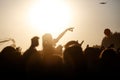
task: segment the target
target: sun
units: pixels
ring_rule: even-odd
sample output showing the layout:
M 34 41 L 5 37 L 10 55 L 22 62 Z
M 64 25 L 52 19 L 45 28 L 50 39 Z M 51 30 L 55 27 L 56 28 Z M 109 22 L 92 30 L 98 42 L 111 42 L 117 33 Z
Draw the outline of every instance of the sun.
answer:
M 31 7 L 29 11 L 29 23 L 37 30 L 41 31 L 43 33 L 57 33 L 61 30 L 59 29 L 65 29 L 63 28 L 68 27 L 72 19 L 72 16 L 70 7 L 67 2 L 64 1 L 66 0 L 41 0 L 37 2 L 33 5 Z

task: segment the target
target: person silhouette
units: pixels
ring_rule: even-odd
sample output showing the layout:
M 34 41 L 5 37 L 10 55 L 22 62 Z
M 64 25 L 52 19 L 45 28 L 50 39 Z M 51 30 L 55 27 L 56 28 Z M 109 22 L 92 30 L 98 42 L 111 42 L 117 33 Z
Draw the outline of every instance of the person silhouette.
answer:
M 9 75 L 9 80 L 10 78 L 13 79 L 18 79 L 20 73 L 21 74 L 22 72 L 21 78 L 23 76 L 22 61 L 21 53 L 20 55 L 13 46 L 7 46 L 3 48 L 0 54 L 0 69 L 1 73 L 2 73 L 0 77 L 2 77 L 5 79 L 7 79 Z M 3 77 L 5 75 L 7 77 Z M 15 78 L 16 75 L 17 78 Z
M 104 31 L 105 36 L 102 40 L 101 45 L 101 47 L 108 48 L 115 48 L 116 50 L 120 48 L 120 33 L 116 32 L 114 33 L 108 28 L 107 27 Z
M 39 45 L 39 37 L 37 36 L 33 36 L 35 37 L 31 38 L 31 44 L 29 48 L 24 52 L 23 56 L 24 64 L 24 68 L 26 73 L 28 77 L 28 78 L 32 78 L 36 75 L 41 74 L 41 69 L 42 71 L 41 67 L 42 69 L 42 60 L 40 52 L 35 48 Z
M 34 36 L 31 40 L 31 45 L 29 49 L 24 52 L 23 56 L 27 58 L 28 57 L 34 53 L 37 53 L 38 52 L 36 48 L 39 44 L 39 40 L 38 42 L 39 38 L 40 37 Z
M 54 53 L 54 52 L 56 48 L 54 47 L 56 47 L 56 43 L 60 40 L 67 31 L 73 31 L 73 29 L 75 28 L 71 27 L 66 29 L 55 39 L 53 39 L 51 34 L 49 33 L 44 34 L 42 37 L 42 43 L 43 49 L 43 53 L 47 54 L 51 54 Z M 61 48 L 62 48 L 62 47 L 61 46 Z

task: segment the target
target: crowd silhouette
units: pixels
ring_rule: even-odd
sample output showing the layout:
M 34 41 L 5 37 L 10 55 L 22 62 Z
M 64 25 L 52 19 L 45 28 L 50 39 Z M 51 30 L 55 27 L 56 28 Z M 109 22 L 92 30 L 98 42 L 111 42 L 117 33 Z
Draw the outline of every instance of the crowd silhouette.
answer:
M 29 48 L 22 54 L 21 55 L 21 51 L 20 47 L 14 48 L 16 47 L 10 46 L 6 46 L 0 53 L 0 71 L 2 74 L 0 77 L 6 79 L 6 78 L 17 79 L 43 79 L 41 78 L 48 79 L 55 79 L 53 78 L 62 79 L 73 79 L 80 78 L 83 76 L 119 76 L 120 70 L 120 50 L 119 52 L 120 47 L 115 47 L 113 46 L 117 44 L 112 43 L 113 41 L 106 43 L 109 41 L 104 42 L 104 39 L 102 42 L 100 46 L 101 47 L 92 47 L 86 46 L 85 50 L 82 49 L 82 45 L 84 41 L 83 40 L 80 44 L 77 40 L 71 40 L 66 43 L 65 46 L 60 46 L 62 45 L 56 46 L 56 44 L 62 37 L 67 31 L 73 31 L 74 28 L 68 28 L 60 34 L 56 39 L 53 39 L 51 34 L 49 33 L 44 34 L 42 37 L 42 39 L 37 36 L 33 36 L 31 39 L 31 44 Z M 43 45 L 43 49 L 39 51 L 35 48 L 39 45 Z M 111 34 L 110 31 L 110 29 L 105 29 L 105 34 Z M 112 40 L 114 40 L 113 38 L 117 39 L 117 41 L 120 40 L 120 35 L 117 34 L 117 37 L 113 37 Z M 41 39 L 42 40 L 42 44 L 39 44 L 39 39 Z M 116 43 L 120 45 L 120 41 Z M 108 46 L 106 47 L 105 45 L 107 44 Z M 5 77 L 2 76 L 7 76 Z M 64 51 L 63 49 L 64 47 Z

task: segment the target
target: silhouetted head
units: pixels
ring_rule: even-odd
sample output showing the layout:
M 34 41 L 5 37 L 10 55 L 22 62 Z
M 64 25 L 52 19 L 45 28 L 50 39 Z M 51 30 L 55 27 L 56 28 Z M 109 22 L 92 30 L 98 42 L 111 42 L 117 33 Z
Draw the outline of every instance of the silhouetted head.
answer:
M 0 52 L 5 54 L 6 53 L 14 53 L 16 51 L 15 48 L 14 48 L 11 46 L 7 46 L 4 48 L 2 48 L 4 49 Z
M 38 36 L 34 36 L 31 40 L 32 46 L 36 47 L 37 46 L 39 45 L 39 37 Z
M 64 50 L 63 54 L 63 58 L 65 62 L 66 64 L 66 62 L 71 63 L 77 60 L 80 61 L 81 57 L 83 56 L 83 52 L 81 47 L 78 45 L 73 45 L 69 47 Z
M 84 39 L 80 44 L 78 41 L 72 40 L 70 41 L 68 41 L 65 45 L 64 47 L 66 48 L 70 47 L 74 45 L 77 45 L 81 47 L 84 41 Z
M 106 59 L 110 59 L 116 56 L 117 54 L 116 50 L 113 48 L 108 48 L 106 49 L 101 52 L 99 57 L 106 60 Z
M 74 45 L 78 45 L 79 44 L 78 41 L 76 41 L 72 40 L 72 41 L 67 42 L 64 47 L 66 48 L 70 47 Z
M 111 30 L 108 28 L 107 27 L 104 31 L 104 34 L 108 37 L 112 34 Z
M 46 45 L 51 45 L 51 47 L 53 43 L 53 39 L 51 34 L 47 33 L 42 36 L 42 41 L 43 47 L 48 46 Z

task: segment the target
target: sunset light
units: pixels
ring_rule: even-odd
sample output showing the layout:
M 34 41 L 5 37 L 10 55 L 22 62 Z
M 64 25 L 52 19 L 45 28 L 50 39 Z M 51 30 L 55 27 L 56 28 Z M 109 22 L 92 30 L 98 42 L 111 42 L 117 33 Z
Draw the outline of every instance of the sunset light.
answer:
M 51 33 L 59 32 L 60 29 L 65 29 L 63 28 L 68 27 L 69 23 L 70 23 L 72 14 L 70 8 L 69 4 L 68 6 L 67 3 L 65 1 L 61 0 L 41 0 L 37 2 L 34 5 L 33 4 L 29 10 L 28 15 L 29 13 L 29 23 L 37 30 L 42 31 L 42 33 L 50 32 Z
M 43 80 L 47 79 L 52 80 L 56 80 L 61 79 L 59 80 L 76 79 L 82 79 L 81 76 L 89 77 L 90 76 L 97 77 L 100 73 L 100 77 L 109 76 L 106 78 L 120 76 L 118 73 L 120 73 L 120 0 L 0 0 L 0 71 L 1 73 L 0 80 L 14 80 L 12 79 L 19 80 L 17 79 L 24 80 L 22 79 L 29 80 L 36 80 L 34 79 Z

